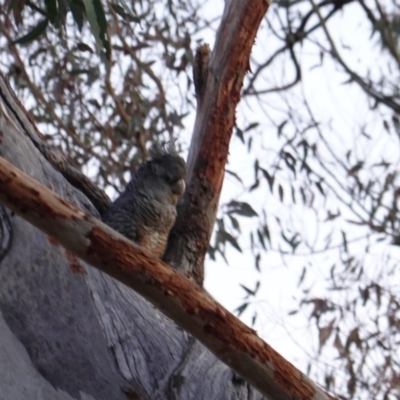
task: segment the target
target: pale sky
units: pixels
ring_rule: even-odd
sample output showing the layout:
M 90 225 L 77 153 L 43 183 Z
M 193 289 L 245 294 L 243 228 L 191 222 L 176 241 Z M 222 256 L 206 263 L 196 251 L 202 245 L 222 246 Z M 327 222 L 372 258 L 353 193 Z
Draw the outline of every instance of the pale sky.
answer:
M 285 257 L 285 264 L 279 254 L 271 252 L 264 254 L 261 275 L 256 272 L 246 236 L 240 244 L 244 250 L 242 254 L 230 247 L 228 254 L 228 266 L 220 256 L 216 262 L 207 259 L 205 288 L 231 312 L 241 304 L 246 293 L 238 284 L 243 284 L 252 290 L 257 280 L 261 279 L 261 288 L 254 305 L 259 314 L 255 328 L 263 338 L 288 360 L 304 371 L 318 348 L 318 334 L 315 330 L 310 334 L 314 322 L 308 322 L 310 310 L 289 317 L 288 312 L 298 308 L 298 300 L 301 294 L 297 285 L 304 265 L 312 259 L 319 267 L 309 268 L 307 275 L 313 297 L 324 296 L 331 297 L 336 295 L 327 291 L 325 278 L 329 275 L 329 270 L 336 257 L 334 252 L 311 257 Z M 303 71 L 303 84 L 296 90 L 284 95 L 295 95 L 303 89 L 314 113 L 320 121 L 330 127 L 332 148 L 343 154 L 343 148 L 352 149 L 359 159 L 374 158 L 378 160 L 383 154 L 386 159 L 399 160 L 398 139 L 382 133 L 382 122 L 369 108 L 364 95 L 355 85 L 344 84 L 348 77 L 326 56 L 322 67 L 315 67 L 319 57 L 317 45 L 306 41 L 300 50 L 299 57 Z M 382 52 L 377 44 L 370 40 L 370 26 L 364 15 L 351 13 L 351 6 L 328 26 L 334 38 L 337 47 L 351 67 L 355 68 L 361 75 L 373 66 L 382 64 Z M 303 207 L 280 203 L 278 194 L 271 195 L 267 185 L 257 192 L 243 193 L 243 189 L 233 177 L 226 175 L 221 200 L 221 204 L 233 198 L 242 201 L 248 201 L 258 213 L 266 206 L 267 212 L 289 218 L 286 214 L 290 209 L 290 216 L 295 215 L 295 224 L 312 240 L 320 240 L 324 233 L 323 225 L 317 225 L 318 215 Z M 237 173 L 248 186 L 253 182 L 253 154 L 248 154 L 238 138 L 234 136 L 231 143 L 228 169 Z M 374 247 L 364 261 L 366 271 L 370 270 L 373 278 L 375 265 L 387 256 L 398 258 L 399 250 L 385 241 Z M 258 121 L 263 118 L 263 110 L 267 109 L 272 115 L 275 111 L 267 103 L 260 108 L 253 99 L 240 103 L 237 114 L 238 124 L 251 118 L 251 113 L 255 113 Z M 269 131 L 267 127 L 264 132 L 255 136 L 255 148 L 260 161 L 269 156 L 269 152 L 259 149 L 275 147 L 276 131 Z M 260 30 L 251 56 L 262 59 L 271 51 L 275 38 L 266 36 L 266 31 Z M 280 82 L 292 72 L 285 69 L 279 62 L 263 73 L 264 86 L 268 87 Z M 367 127 L 368 133 L 374 137 L 373 141 L 360 143 L 358 132 L 363 123 Z M 317 213 L 326 214 L 326 209 L 334 209 L 335 201 L 316 203 Z M 350 235 L 357 237 L 365 233 L 364 229 L 350 226 Z M 240 218 L 242 226 L 257 226 L 256 219 Z M 253 312 L 247 312 L 241 317 L 246 323 L 250 323 Z M 204 12 L 221 12 L 212 7 L 204 8 Z M 213 33 L 203 39 L 212 45 Z M 321 154 L 329 161 L 328 153 L 321 147 Z M 328 44 L 321 33 L 321 42 L 328 49 Z M 355 244 L 363 253 L 365 243 Z M 271 20 L 275 17 L 271 8 L 267 17 Z M 271 94 L 271 103 L 277 99 L 278 95 Z M 342 220 L 343 227 L 349 230 L 349 225 Z M 265 116 L 265 127 L 271 126 Z M 330 358 L 336 356 L 331 348 Z M 212 2 L 222 7 L 223 2 Z M 381 72 L 377 67 L 377 75 Z

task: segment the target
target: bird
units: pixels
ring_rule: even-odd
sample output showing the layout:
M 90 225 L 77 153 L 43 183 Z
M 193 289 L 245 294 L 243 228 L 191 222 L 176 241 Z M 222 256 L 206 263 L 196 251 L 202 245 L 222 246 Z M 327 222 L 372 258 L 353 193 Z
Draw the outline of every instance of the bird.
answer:
M 150 157 L 148 161 L 141 165 L 133 175 L 125 190 L 109 207 L 102 216 L 102 221 L 115 230 L 151 252 L 160 259 L 163 255 L 167 245 L 169 233 L 175 222 L 177 215 L 176 207 L 179 199 L 185 193 L 186 163 L 178 154 L 171 144 L 168 148 L 157 145 L 151 148 L 149 152 Z

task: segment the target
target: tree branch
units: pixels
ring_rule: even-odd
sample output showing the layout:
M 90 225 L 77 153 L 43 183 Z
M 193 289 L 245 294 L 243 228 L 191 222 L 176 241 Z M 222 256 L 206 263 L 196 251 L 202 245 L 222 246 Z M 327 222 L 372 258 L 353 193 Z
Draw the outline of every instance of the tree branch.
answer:
M 312 399 L 328 400 L 333 398 L 314 385 L 309 379 L 258 337 L 255 332 L 216 302 L 199 287 L 137 245 L 131 242 L 92 216 L 80 210 L 20 170 L 4 159 L 0 157 L 0 202 L 16 213 L 59 241 L 63 246 L 94 266 L 130 287 L 143 296 L 180 326 L 199 340 L 219 358 L 271 400 Z M 0 136 L 12 134 L 12 126 L 4 124 Z
M 231 1 L 227 0 L 219 29 L 217 33 L 215 45 L 209 59 L 208 72 L 205 77 L 206 82 L 202 82 L 200 97 L 205 101 L 199 101 L 193 135 L 188 158 L 188 180 L 187 191 L 178 208 L 178 218 L 170 236 L 169 244 L 164 259 L 187 276 L 192 276 L 200 286 L 204 279 L 204 260 L 209 244 L 215 221 L 225 170 L 230 140 L 235 122 L 235 111 L 239 100 L 245 74 L 249 69 L 249 57 L 260 24 L 269 6 L 269 0 L 251 0 Z
M 104 212 L 107 209 L 111 202 L 105 192 L 100 189 L 92 182 L 80 171 L 72 166 L 61 151 L 53 147 L 46 142 L 34 123 L 32 117 L 25 109 L 11 88 L 3 73 L 0 70 L 0 106 L 2 110 L 1 114 L 11 123 L 12 119 L 16 120 L 20 128 L 30 139 L 34 145 L 53 167 L 57 170 L 75 187 L 87 196 L 100 213 Z M 25 79 L 29 79 L 28 75 L 24 72 Z M 7 111 L 5 109 L 6 105 Z
M 345 63 L 338 50 L 328 30 L 324 19 L 321 14 L 320 10 L 316 4 L 314 0 L 309 0 L 313 7 L 316 14 L 320 21 L 321 26 L 330 45 L 330 53 L 333 58 L 342 66 L 346 73 L 350 76 L 351 80 L 357 83 L 365 93 L 374 99 L 378 103 L 382 103 L 397 113 L 400 113 L 400 105 L 395 101 L 395 97 L 386 95 L 375 90 L 371 83 L 366 82 L 362 77 L 353 70 Z

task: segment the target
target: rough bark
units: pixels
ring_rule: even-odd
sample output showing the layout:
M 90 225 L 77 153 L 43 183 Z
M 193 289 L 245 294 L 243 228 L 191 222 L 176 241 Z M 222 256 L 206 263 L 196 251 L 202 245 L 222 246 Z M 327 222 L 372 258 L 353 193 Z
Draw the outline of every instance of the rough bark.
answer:
M 207 47 L 201 46 L 196 56 L 194 73 L 197 102 L 197 113 L 188 160 L 188 184 L 186 193 L 178 208 L 178 217 L 174 228 L 170 235 L 169 245 L 164 259 L 185 275 L 192 276 L 197 283 L 201 285 L 204 279 L 204 259 L 208 248 L 216 217 L 228 153 L 230 140 L 235 122 L 235 114 L 245 74 L 249 71 L 249 63 L 250 53 L 260 24 L 269 6 L 270 1 L 262 0 L 237 1 L 225 0 L 225 7 L 213 50 L 209 56 Z M 208 70 L 203 63 L 208 62 Z

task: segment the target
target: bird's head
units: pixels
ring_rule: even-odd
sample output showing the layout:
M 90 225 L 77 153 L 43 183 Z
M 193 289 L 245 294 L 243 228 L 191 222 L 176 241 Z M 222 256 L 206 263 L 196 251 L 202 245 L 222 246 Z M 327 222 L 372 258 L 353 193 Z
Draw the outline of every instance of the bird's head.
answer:
M 141 175 L 143 188 L 147 190 L 151 191 L 152 195 L 160 201 L 167 201 L 176 205 L 180 197 L 184 194 L 186 187 L 185 181 L 186 175 L 186 163 L 172 147 L 165 149 L 155 145 L 150 151 L 150 160 L 148 161 L 139 168 L 138 174 Z

